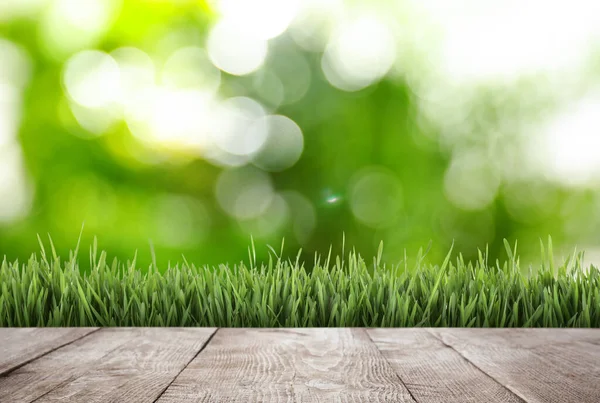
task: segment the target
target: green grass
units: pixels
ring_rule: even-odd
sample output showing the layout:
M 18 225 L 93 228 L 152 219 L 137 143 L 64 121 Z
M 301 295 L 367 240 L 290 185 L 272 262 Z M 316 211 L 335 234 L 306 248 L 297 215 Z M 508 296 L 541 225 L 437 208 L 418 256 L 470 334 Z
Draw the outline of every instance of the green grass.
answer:
M 509 258 L 503 262 L 487 262 L 486 253 L 479 253 L 478 262 L 465 262 L 460 255 L 453 257 L 452 250 L 440 265 L 426 264 L 422 250 L 414 261 L 391 266 L 381 263 L 381 246 L 377 257 L 368 263 L 354 252 L 335 257 L 316 258 L 309 268 L 296 261 L 279 259 L 274 249 L 268 262 L 257 266 L 254 248 L 249 249 L 249 263 L 211 268 L 194 266 L 185 261 L 162 272 L 153 264 L 145 271 L 138 270 L 135 262 L 108 262 L 106 252 L 98 253 L 95 242 L 90 249 L 90 270 L 80 268 L 76 249 L 65 262 L 57 255 L 53 246 L 49 255 L 43 248 L 26 263 L 3 261 L 0 270 L 0 326 L 188 326 L 255 327 L 364 327 L 458 326 L 463 327 L 600 327 L 600 272 L 596 267 L 583 268 L 583 254 L 575 254 L 562 265 L 554 266 L 550 242 L 546 252 L 543 247 L 539 267 L 529 267 L 526 274 L 521 270 L 516 252 L 505 241 Z

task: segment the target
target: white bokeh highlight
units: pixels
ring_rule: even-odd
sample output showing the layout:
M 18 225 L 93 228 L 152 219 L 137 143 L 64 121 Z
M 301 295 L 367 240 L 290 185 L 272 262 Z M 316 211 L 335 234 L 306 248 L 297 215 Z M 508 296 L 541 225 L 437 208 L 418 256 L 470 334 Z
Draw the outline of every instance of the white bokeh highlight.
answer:
M 478 2 L 467 0 L 452 2 L 441 0 L 413 0 L 414 7 L 423 13 L 423 26 L 431 24 L 437 33 L 439 41 L 437 45 L 438 67 L 449 79 L 463 82 L 513 79 L 518 75 L 563 69 L 578 65 L 589 55 L 590 45 L 600 38 L 600 25 L 597 17 L 600 13 L 600 4 L 592 0 L 576 0 L 568 4 L 535 0 L 524 3 L 517 0 L 509 0 L 501 3 L 492 1 Z
M 482 210 L 489 206 L 495 200 L 501 181 L 501 177 L 495 171 L 486 154 L 480 151 L 475 150 L 455 154 L 444 176 L 444 191 L 447 198 L 453 205 L 464 210 L 471 211 Z
M 375 228 L 382 228 L 394 225 L 401 212 L 403 204 L 402 197 L 402 188 L 400 183 L 393 173 L 378 167 L 369 167 L 360 171 L 353 177 L 349 186 L 349 202 L 351 210 L 357 220 L 368 226 Z
M 55 58 L 60 58 L 73 52 L 95 45 L 107 31 L 120 9 L 122 0 L 50 0 L 41 21 L 39 38 L 50 55 Z
M 312 202 L 305 196 L 299 192 L 295 191 L 286 191 L 280 193 L 287 203 L 288 204 L 291 217 L 292 230 L 298 242 L 302 244 L 307 243 L 316 228 L 317 222 L 317 215 L 316 210 Z
M 313 52 L 322 52 L 326 48 L 328 40 L 334 27 L 337 18 L 345 13 L 344 0 L 303 0 L 297 16 L 289 27 L 287 31 L 296 44 L 306 51 Z
M 255 168 L 249 167 L 241 167 L 222 171 L 218 178 L 215 189 L 215 193 L 217 201 L 222 209 L 228 214 L 233 217 L 242 220 L 246 220 L 256 218 L 265 213 L 271 204 L 275 194 L 272 182 L 270 176 L 264 172 Z
M 258 38 L 247 34 L 237 25 L 233 21 L 221 20 L 213 26 L 208 36 L 206 46 L 209 57 L 213 64 L 221 70 L 233 75 L 247 75 L 259 69 L 263 64 L 266 58 L 268 50 L 268 42 L 264 39 Z
M 290 210 L 285 198 L 279 194 L 275 194 L 272 198 L 270 203 L 261 215 L 250 219 L 239 221 L 239 225 L 244 232 L 258 238 L 264 238 L 275 235 L 283 229 L 290 219 Z
M 286 30 L 298 12 L 301 0 L 256 0 L 251 2 L 240 0 L 220 0 L 216 2 L 216 7 L 222 18 L 227 20 L 232 24 L 238 27 L 239 30 L 249 36 L 265 40 L 271 39 L 280 35 Z
M 290 168 L 297 163 L 301 156 L 304 148 L 304 140 L 302 131 L 298 125 L 292 120 L 283 115 L 273 115 L 267 117 L 256 123 L 252 130 L 263 130 L 263 126 L 267 131 L 266 140 L 260 151 L 253 156 L 252 160 L 255 165 L 266 171 L 278 172 Z
M 0 224 L 10 224 L 26 216 L 30 209 L 33 199 L 33 189 L 24 164 L 21 148 L 18 142 L 17 136 L 22 117 L 21 113 L 22 105 L 22 93 L 29 79 L 32 69 L 29 56 L 21 47 L 9 41 L 0 39 L 0 99 Z
M 211 62 L 205 50 L 201 48 L 191 46 L 178 49 L 169 56 L 162 69 L 161 81 L 163 85 L 170 87 L 184 89 L 195 89 L 206 90 L 216 92 L 219 86 L 221 78 L 220 72 Z
M 600 160 L 598 152 L 600 148 L 600 133 L 598 129 L 600 125 L 600 92 L 596 93 L 571 103 L 545 123 L 538 136 L 533 137 L 529 149 L 529 155 L 537 161 L 543 175 L 549 180 L 569 186 L 584 187 L 600 183 Z
M 143 93 L 139 94 L 139 99 L 127 110 L 126 119 L 129 128 L 133 135 L 142 141 L 152 144 L 160 145 L 167 148 L 194 151 L 200 151 L 210 144 L 211 117 L 214 106 L 214 100 L 211 93 L 194 90 L 172 90 L 165 88 L 155 87 L 149 89 Z
M 0 3 L 0 22 L 4 22 L 11 21 L 12 19 L 35 16 L 45 4 L 48 0 L 2 0 Z
M 107 107 L 119 100 L 120 88 L 120 74 L 119 67 L 115 60 L 105 52 L 93 50 L 89 50 L 80 52 L 69 59 L 64 68 L 63 81 L 67 93 L 72 100 L 83 107 L 94 108 L 100 108 Z
M 0 147 L 7 146 L 15 142 L 16 138 L 16 133 L 20 120 L 20 103 L 21 99 L 20 92 L 20 88 L 6 82 L 0 78 Z
M 0 55 L 1 59 L 0 66 L 0 80 L 6 84 L 10 84 L 21 89 L 28 81 L 31 75 L 31 67 L 30 59 L 25 50 L 18 45 L 10 41 L 0 38 Z
M 396 56 L 396 41 L 393 32 L 384 19 L 373 15 L 363 15 L 352 20 L 342 22 L 337 30 L 333 33 L 322 59 L 322 68 L 326 78 L 333 86 L 346 91 L 357 91 L 365 88 L 383 78 L 395 62 Z
M 277 56 L 270 61 L 269 66 L 281 81 L 283 86 L 283 105 L 292 104 L 301 100 L 309 90 L 312 79 L 312 75 L 310 66 L 305 56 L 299 52 L 289 48 L 283 49 L 277 48 Z
M 138 96 L 147 90 L 155 87 L 157 74 L 155 64 L 151 57 L 143 51 L 134 47 L 121 47 L 110 52 L 110 56 L 114 59 L 117 64 L 119 72 L 119 81 L 118 100 L 122 108 L 126 109 L 135 103 Z
M 152 238 L 157 244 L 173 248 L 192 247 L 196 246 L 206 239 L 210 231 L 211 221 L 209 211 L 205 205 L 201 200 L 187 195 L 169 194 L 162 194 L 154 197 L 148 204 L 147 209 L 148 218 L 151 225 Z
M 5 224 L 13 222 L 25 217 L 30 210 L 33 199 L 33 189 L 23 163 L 22 153 L 18 144 L 12 144 L 0 148 L 0 224 Z
M 284 102 L 284 86 L 280 78 L 272 70 L 263 68 L 263 69 L 255 74 L 253 81 L 253 88 L 259 99 L 265 103 L 269 108 L 276 109 Z
M 268 129 L 266 122 L 264 121 L 265 111 L 262 105 L 250 98 L 244 97 L 234 97 L 224 101 L 216 108 L 214 116 L 214 127 L 211 132 L 213 142 L 221 149 L 230 154 L 241 156 L 247 156 L 253 154 L 261 148 L 267 139 Z

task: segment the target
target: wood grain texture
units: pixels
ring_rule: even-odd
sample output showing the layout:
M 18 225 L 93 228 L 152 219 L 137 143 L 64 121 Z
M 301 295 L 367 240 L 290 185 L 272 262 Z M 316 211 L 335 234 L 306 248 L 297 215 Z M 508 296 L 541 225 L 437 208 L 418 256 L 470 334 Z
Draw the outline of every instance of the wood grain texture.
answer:
M 600 329 L 272 329 L 220 329 L 204 349 L 215 329 L 139 328 L 71 329 L 67 328 L 21 329 L 0 329 L 0 367 L 5 371 L 0 377 L 0 402 L 162 402 L 353 402 L 498 402 L 600 402 Z
M 96 328 L 0 328 L 0 376 L 1 376 L 22 365 L 36 358 L 85 336 L 97 330 Z
M 441 329 L 432 331 L 446 344 L 452 347 L 471 362 L 526 401 L 532 403 L 566 402 L 593 403 L 600 402 L 600 329 L 587 330 L 583 329 Z
M 363 329 L 314 329 L 220 329 L 210 343 L 176 379 L 159 400 L 158 403 L 192 402 L 414 402 L 409 393 Z
M 72 381 L 65 383 L 39 398 L 36 402 L 120 402 L 134 403 L 139 402 L 154 402 L 180 372 L 197 354 L 204 346 L 216 329 L 210 328 L 140 328 L 137 333 L 123 344 L 104 355 L 85 372 Z M 104 335 L 108 330 L 104 329 L 99 332 Z M 88 348 L 97 348 L 92 344 Z
M 417 401 L 421 403 L 466 403 L 477 402 L 500 403 L 510 403 L 523 402 L 523 400 L 495 381 L 466 360 L 454 350 L 445 345 L 425 329 L 404 329 L 368 329 L 367 332 L 384 356 L 398 374 Z
M 9 402 L 20 403 L 31 402 L 60 386 L 76 379 L 87 371 L 99 364 L 102 358 L 118 347 L 140 336 L 142 330 L 134 328 L 109 328 L 89 335 L 60 348 L 11 372 L 8 376 L 0 377 L 0 402 Z

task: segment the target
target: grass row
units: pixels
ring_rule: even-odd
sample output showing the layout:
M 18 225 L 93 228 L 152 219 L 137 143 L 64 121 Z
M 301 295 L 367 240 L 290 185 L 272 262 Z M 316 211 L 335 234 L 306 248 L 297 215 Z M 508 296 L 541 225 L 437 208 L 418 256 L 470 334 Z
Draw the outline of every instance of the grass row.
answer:
M 377 257 L 368 263 L 354 252 L 333 258 L 331 253 L 325 258 L 316 257 L 309 269 L 299 262 L 278 258 L 274 249 L 268 262 L 257 266 L 254 248 L 249 249 L 249 263 L 232 266 L 197 267 L 187 262 L 161 271 L 153 263 L 147 271 L 139 271 L 134 258 L 131 262 L 107 261 L 107 253 L 98 251 L 96 243 L 90 248 L 90 270 L 80 270 L 76 249 L 65 262 L 56 253 L 53 246 L 50 255 L 42 247 L 39 255 L 34 255 L 25 263 L 3 261 L 0 270 L 0 326 L 207 326 L 230 327 L 377 327 L 447 326 L 452 327 L 600 327 L 600 272 L 596 267 L 583 268 L 583 254 L 575 254 L 560 266 L 554 266 L 550 241 L 547 252 L 542 244 L 542 258 L 538 268 L 530 267 L 526 273 L 521 270 L 516 252 L 506 243 L 508 260 L 489 264 L 485 253 L 480 252 L 478 262 L 465 262 L 460 255 L 451 259 L 452 250 L 441 265 L 425 264 L 422 250 L 411 265 L 406 259 L 399 265 L 389 266 L 381 263 L 381 246 Z

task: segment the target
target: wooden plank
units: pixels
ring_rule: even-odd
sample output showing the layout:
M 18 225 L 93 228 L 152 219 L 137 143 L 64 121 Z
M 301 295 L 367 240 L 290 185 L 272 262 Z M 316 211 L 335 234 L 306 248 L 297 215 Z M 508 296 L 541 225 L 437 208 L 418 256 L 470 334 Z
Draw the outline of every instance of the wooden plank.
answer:
M 444 329 L 432 331 L 445 343 L 453 348 L 471 362 L 526 401 L 531 403 L 562 402 L 600 402 L 600 329 Z
M 70 343 L 91 333 L 97 330 L 96 328 L 0 328 L 0 376 L 1 376 L 22 365 L 60 347 Z
M 102 358 L 116 348 L 140 336 L 141 330 L 134 328 L 112 328 L 101 330 L 60 348 L 11 372 L 8 376 L 0 377 L 0 402 L 31 402 L 65 383 L 73 381 L 91 368 L 97 366 Z
M 363 329 L 220 329 L 210 343 L 175 380 L 158 401 L 160 403 L 189 402 L 331 402 L 345 401 L 382 402 L 414 402 L 409 393 Z
M 154 402 L 181 371 L 202 349 L 216 329 L 212 328 L 140 328 L 135 335 L 121 345 L 104 356 L 83 374 L 63 384 L 40 397 L 36 402 L 126 402 L 130 403 L 141 402 Z M 101 330 L 103 336 L 107 330 Z
M 470 363 L 454 350 L 445 345 L 425 329 L 380 329 L 367 329 L 368 334 L 387 360 L 398 374 L 417 401 L 421 403 L 461 403 L 480 402 L 497 403 L 524 402 L 520 398 L 498 383 Z

